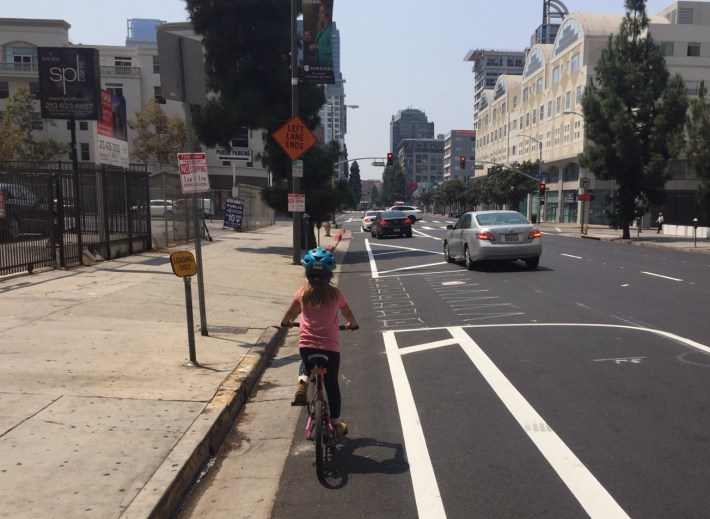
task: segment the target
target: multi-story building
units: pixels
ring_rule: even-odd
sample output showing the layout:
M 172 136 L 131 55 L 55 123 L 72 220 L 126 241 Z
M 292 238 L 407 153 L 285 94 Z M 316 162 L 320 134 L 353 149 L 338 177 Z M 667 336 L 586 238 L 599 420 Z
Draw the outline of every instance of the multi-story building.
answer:
M 494 50 L 476 49 L 468 52 L 463 61 L 474 61 L 472 70 L 474 74 L 473 115 L 473 128 L 477 129 L 480 116 L 482 98 L 485 90 L 493 88 L 498 77 L 503 74 L 514 75 L 522 75 L 525 58 L 525 51 L 503 50 Z
M 404 194 L 408 199 L 416 196 L 442 182 L 444 165 L 444 140 L 442 135 L 439 139 L 404 139 L 399 143 L 397 159 L 404 172 L 409 192 Z
M 475 162 L 476 134 L 476 130 L 452 130 L 446 136 L 444 142 L 444 167 L 443 176 L 444 180 L 449 180 L 457 178 L 471 178 L 474 174 Z M 464 168 L 461 168 L 461 157 L 464 157 Z
M 517 162 L 542 160 L 547 189 L 543 218 L 548 221 L 606 223 L 605 207 L 607 195 L 612 195 L 615 188 L 613 181 L 601 181 L 579 166 L 579 157 L 585 147 L 584 120 L 580 103 L 584 88 L 594 76 L 595 65 L 608 41 L 609 35 L 618 31 L 624 15 L 573 13 L 565 17 L 553 44 L 535 44 L 528 53 L 522 76 L 500 75 L 493 87 L 482 92 L 478 116 L 476 160 L 482 163 L 490 162 L 506 165 Z M 678 73 L 684 78 L 688 95 L 696 95 L 701 79 L 710 83 L 710 2 L 677 1 L 657 15 L 650 17 L 649 33 L 660 46 L 671 74 Z M 663 211 L 667 221 L 682 223 L 692 220 L 698 181 L 696 173 L 688 169 L 687 163 L 682 157 L 669 163 L 669 172 L 672 177 L 666 184 L 668 197 Z M 577 196 L 581 189 L 594 194 L 592 202 L 579 202 Z M 527 208 L 528 214 L 537 212 L 535 195 Z M 476 171 L 476 177 L 486 175 L 484 171 Z
M 408 108 L 410 109 L 399 110 L 396 115 L 392 116 L 390 124 L 390 150 L 396 159 L 399 154 L 399 147 L 403 139 L 434 139 L 434 123 L 428 121 L 426 114 L 422 110 Z

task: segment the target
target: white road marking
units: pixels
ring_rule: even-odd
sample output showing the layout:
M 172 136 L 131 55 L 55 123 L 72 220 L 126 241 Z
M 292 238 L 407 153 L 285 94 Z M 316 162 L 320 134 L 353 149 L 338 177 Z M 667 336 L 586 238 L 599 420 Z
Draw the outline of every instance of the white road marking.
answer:
M 644 274 L 652 276 L 670 280 L 674 281 L 681 282 L 684 280 L 677 278 L 675 278 L 671 277 L 653 273 L 649 272 L 641 271 L 642 274 Z
M 374 279 L 379 278 L 379 274 L 377 268 L 374 258 L 369 239 L 365 239 L 365 244 L 368 254 L 372 277 Z
M 564 256 L 576 259 L 583 259 L 582 257 L 568 254 L 564 253 L 561 253 L 561 256 Z
M 394 332 L 388 330 L 383 336 L 400 418 L 418 514 L 421 518 L 447 518 L 430 457 L 428 451 L 424 434 L 401 355 L 398 349 Z
M 446 262 L 438 262 L 422 265 L 418 265 L 407 267 L 402 267 L 397 269 L 393 269 L 388 271 L 383 271 L 379 273 L 382 275 L 391 274 L 397 272 L 405 271 L 410 270 L 424 268 L 431 266 L 446 264 Z
M 454 328 L 450 330 L 453 336 L 458 339 L 462 348 L 523 429 L 561 478 L 590 517 L 623 518 L 629 517 L 613 498 L 569 448 L 519 392 L 469 335 L 462 328 Z

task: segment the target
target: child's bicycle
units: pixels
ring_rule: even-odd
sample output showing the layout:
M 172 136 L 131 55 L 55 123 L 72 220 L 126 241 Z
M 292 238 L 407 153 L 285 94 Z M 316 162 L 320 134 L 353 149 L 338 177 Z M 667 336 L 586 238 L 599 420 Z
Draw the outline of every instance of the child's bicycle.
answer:
M 315 464 L 317 477 L 323 480 L 325 463 L 331 461 L 335 448 L 336 433 L 331 418 L 323 378 L 327 371 L 325 366 L 329 358 L 325 354 L 316 353 L 308 356 L 308 362 L 312 365 L 309 381 L 307 406 L 308 418 L 306 426 L 306 440 L 315 442 Z M 349 328 L 340 324 L 339 330 L 356 330 L 360 327 Z M 292 401 L 291 406 L 300 405 Z M 298 327 L 300 323 L 294 323 L 293 326 Z

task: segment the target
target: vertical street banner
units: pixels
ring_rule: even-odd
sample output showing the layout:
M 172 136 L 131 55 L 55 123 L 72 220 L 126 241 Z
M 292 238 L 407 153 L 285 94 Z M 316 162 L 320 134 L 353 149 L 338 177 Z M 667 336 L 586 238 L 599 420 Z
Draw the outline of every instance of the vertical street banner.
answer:
M 244 200 L 240 199 L 229 198 L 226 202 L 223 226 L 231 228 L 235 230 L 241 230 L 244 207 Z
M 117 166 L 125 168 L 129 167 L 129 156 L 127 138 L 127 123 L 125 98 L 109 91 L 101 89 L 101 116 L 96 125 L 95 146 L 97 163 Z
M 331 84 L 335 82 L 333 57 L 333 8 L 334 0 L 302 0 L 303 12 L 303 32 L 301 36 L 302 47 L 299 54 L 300 62 L 301 80 L 306 83 Z
M 97 49 L 80 47 L 38 47 L 38 68 L 40 92 L 41 117 L 47 119 L 66 119 L 97 120 L 100 116 L 100 76 L 99 53 Z

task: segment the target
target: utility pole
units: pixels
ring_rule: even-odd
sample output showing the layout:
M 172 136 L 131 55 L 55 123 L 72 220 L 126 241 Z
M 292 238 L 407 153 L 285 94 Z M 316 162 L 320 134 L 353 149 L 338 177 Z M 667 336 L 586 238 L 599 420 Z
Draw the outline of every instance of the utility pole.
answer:
M 291 0 L 291 79 L 292 113 L 293 116 L 298 116 L 299 108 L 298 97 L 299 93 L 298 84 L 298 58 L 297 35 L 297 0 Z M 293 211 L 293 252 L 292 263 L 296 265 L 300 264 L 301 258 L 301 249 L 300 245 L 301 239 L 301 222 L 300 213 Z M 293 165 L 292 167 L 292 190 L 293 194 L 300 194 L 300 178 L 293 175 Z

